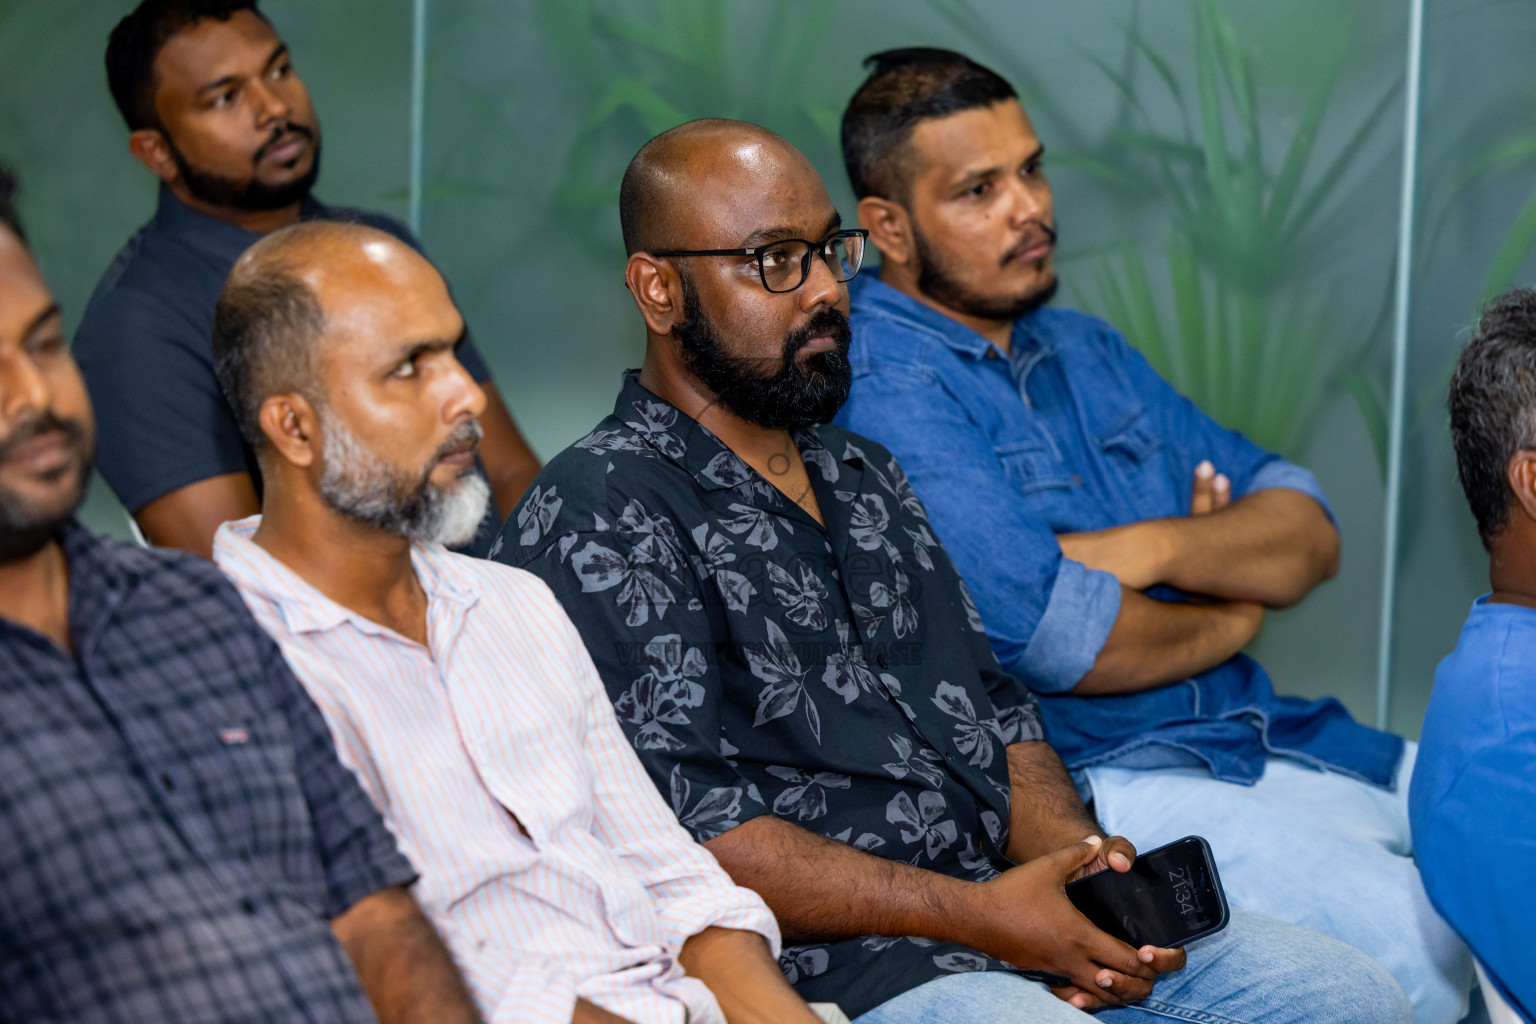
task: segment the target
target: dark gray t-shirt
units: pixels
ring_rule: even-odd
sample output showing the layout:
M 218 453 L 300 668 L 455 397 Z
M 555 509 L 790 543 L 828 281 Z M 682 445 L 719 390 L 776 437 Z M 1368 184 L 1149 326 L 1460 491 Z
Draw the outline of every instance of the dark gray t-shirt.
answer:
M 243 471 L 250 473 L 259 490 L 261 478 L 253 453 L 240 434 L 235 416 L 217 383 L 211 355 L 211 334 L 216 302 L 234 261 L 262 236 L 192 210 L 162 188 L 155 216 L 133 236 L 107 269 L 88 305 L 73 345 L 95 408 L 99 433 L 98 468 L 124 506 L 135 512 L 154 499 L 207 478 Z M 385 231 L 419 250 L 421 246 L 404 225 L 382 214 L 330 207 L 308 198 L 302 209 L 302 218 L 358 222 Z M 478 382 L 488 381 L 490 373 L 467 335 L 457 357 Z

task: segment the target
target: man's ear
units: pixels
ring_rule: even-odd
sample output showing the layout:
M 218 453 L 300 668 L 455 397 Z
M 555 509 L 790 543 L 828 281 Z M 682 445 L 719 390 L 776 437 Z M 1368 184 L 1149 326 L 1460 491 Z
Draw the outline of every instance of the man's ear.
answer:
M 1506 480 L 1514 495 L 1518 509 L 1513 509 L 1511 513 L 1518 514 L 1522 513 L 1528 518 L 1536 522 L 1536 450 L 1521 449 L 1512 456 L 1506 468 Z
M 133 131 L 128 137 L 128 147 L 131 154 L 167 185 L 174 183 L 180 176 L 180 170 L 171 154 L 169 143 L 162 131 L 158 129 L 147 128 Z
M 268 397 L 262 404 L 259 413 L 259 424 L 267 440 L 278 456 L 296 467 L 307 468 L 316 462 L 320 454 L 320 439 L 318 419 L 312 406 L 303 396 L 293 393 L 279 393 Z
M 903 206 L 891 200 L 874 196 L 867 196 L 858 203 L 857 214 L 860 226 L 869 232 L 869 241 L 880 250 L 882 261 L 900 265 L 910 264 L 916 255 L 910 216 Z
M 631 255 L 626 266 L 625 282 L 652 335 L 670 335 L 673 325 L 683 318 L 682 282 L 673 266 L 666 261 L 642 252 Z

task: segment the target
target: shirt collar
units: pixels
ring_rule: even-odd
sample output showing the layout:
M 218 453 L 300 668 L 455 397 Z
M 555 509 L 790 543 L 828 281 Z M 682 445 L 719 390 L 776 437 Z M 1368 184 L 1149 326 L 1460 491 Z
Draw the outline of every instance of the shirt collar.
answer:
M 295 635 L 331 630 L 345 623 L 371 635 L 395 635 L 393 631 L 335 602 L 252 540 L 262 518 L 260 514 L 222 524 L 214 535 L 214 560 L 243 592 L 253 593 L 275 605 L 287 629 Z M 479 591 L 472 578 L 452 563 L 457 557 L 440 545 L 412 543 L 412 566 L 428 598 L 430 620 L 435 603 L 460 604 L 465 611 L 479 599 Z
M 876 274 L 856 277 L 850 284 L 850 296 L 856 313 L 860 307 L 879 310 L 916 322 L 936 332 L 951 349 L 978 359 L 987 357 L 989 353 L 1007 356 L 981 335 L 950 317 L 881 281 Z M 1011 334 L 1011 349 L 1016 353 L 1022 349 L 1048 348 L 1039 317 L 1040 310 L 1035 310 L 1016 319 Z
M 637 433 L 642 441 L 688 472 L 704 491 L 735 489 L 773 499 L 782 498 L 779 492 L 709 430 L 639 383 L 639 370 L 627 370 L 614 410 L 615 418 Z M 795 429 L 791 433 L 803 460 L 810 462 L 824 458 L 828 452 L 816 426 Z M 846 451 L 840 456 L 833 456 L 855 469 L 862 470 L 862 462 L 854 452 Z
M 192 209 L 180 200 L 166 186 L 160 187 L 154 224 L 168 235 L 178 238 L 197 249 L 205 251 L 233 264 L 262 235 Z M 301 203 L 300 220 L 327 219 L 330 209 L 308 195 Z

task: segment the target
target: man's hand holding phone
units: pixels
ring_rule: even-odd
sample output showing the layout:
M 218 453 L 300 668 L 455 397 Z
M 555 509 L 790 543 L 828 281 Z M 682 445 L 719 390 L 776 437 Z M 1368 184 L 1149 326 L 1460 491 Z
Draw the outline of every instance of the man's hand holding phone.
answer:
M 1146 999 L 1158 974 L 1181 969 L 1186 961 L 1182 950 L 1146 946 L 1138 950 L 1098 929 L 1066 899 L 1065 884 L 1082 874 L 1097 871 L 1096 863 L 1115 871 L 1129 871 L 1136 850 L 1121 836 L 1106 840 L 1096 835 L 1017 866 L 978 888 L 976 947 L 1015 965 L 1060 974 L 1072 983 L 1052 991 L 1078 1008 L 1088 1010 Z
M 1084 840 L 1091 843 L 1095 839 L 1099 839 L 1098 852 L 1093 860 L 1079 868 L 1068 881 L 1073 881 L 1106 870 L 1113 870 L 1123 873 L 1129 871 L 1138 854 L 1133 844 L 1123 836 L 1094 836 Z

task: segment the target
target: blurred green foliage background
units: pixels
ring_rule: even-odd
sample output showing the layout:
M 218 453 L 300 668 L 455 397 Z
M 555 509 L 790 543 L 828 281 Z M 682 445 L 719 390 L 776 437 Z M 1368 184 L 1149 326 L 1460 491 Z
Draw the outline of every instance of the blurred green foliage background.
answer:
M 1224 0 L 754 0 L 427 0 L 423 240 L 448 277 L 510 404 L 538 451 L 551 457 L 610 409 L 622 368 L 639 363 L 643 335 L 624 288 L 615 196 L 626 161 L 648 136 L 694 116 L 746 117 L 784 133 L 819 166 L 846 218 L 853 210 L 836 145 L 837 119 L 869 52 L 916 43 L 963 49 L 1013 80 L 1046 143 L 1061 229 L 1062 299 L 1115 322 L 1172 381 L 1214 415 L 1315 470 L 1330 493 L 1346 540 L 1343 573 L 1297 609 L 1275 615 L 1255 646 L 1283 692 L 1338 695 L 1365 718 L 1373 710 L 1390 330 L 1408 18 L 1406 0 L 1294 0 L 1280 5 Z M 1392 726 L 1416 736 L 1436 660 L 1450 650 L 1469 601 L 1485 588 L 1485 561 L 1456 484 L 1440 396 L 1460 335 L 1485 293 L 1530 280 L 1536 231 L 1536 71 L 1522 51 L 1536 28 L 1536 5 L 1515 0 L 1437 0 L 1427 19 L 1404 494 Z M 106 263 L 153 208 L 154 182 L 129 158 L 101 68 L 106 35 L 129 0 L 0 0 L 0 157 L 23 173 L 23 210 L 39 256 L 72 325 Z M 406 214 L 413 0 L 267 0 L 262 6 L 289 42 L 319 110 L 325 135 L 324 200 Z M 122 533 L 123 513 L 98 483 L 86 515 L 95 526 Z

